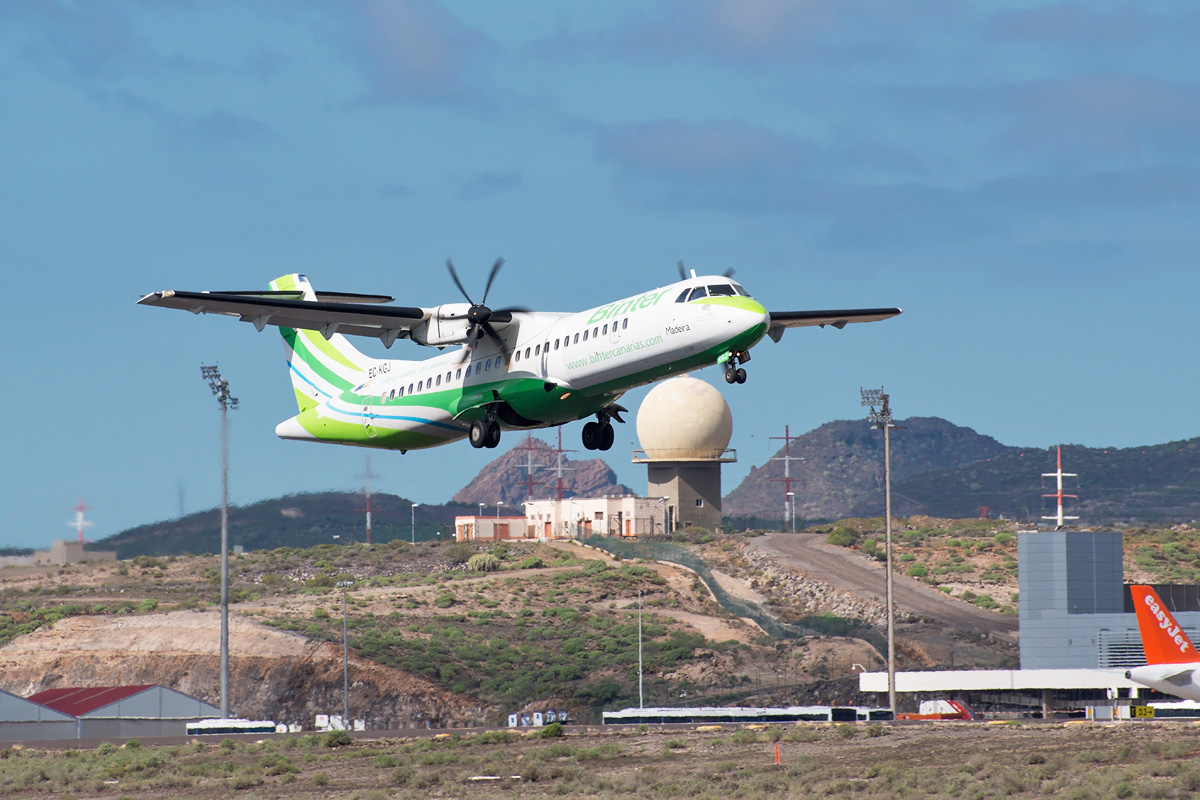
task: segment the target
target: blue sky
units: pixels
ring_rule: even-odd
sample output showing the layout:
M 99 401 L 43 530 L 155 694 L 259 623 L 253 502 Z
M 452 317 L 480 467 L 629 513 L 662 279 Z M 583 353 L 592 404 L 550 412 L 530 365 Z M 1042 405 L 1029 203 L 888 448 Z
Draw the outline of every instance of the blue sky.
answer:
M 733 408 L 739 463 L 725 473 L 727 490 L 776 449 L 770 437 L 860 415 L 859 386 L 886 386 L 898 417 L 938 415 L 1015 445 L 1136 446 L 1198 436 L 1190 402 L 1200 394 L 1193 360 L 1200 198 L 1200 13 L 1192 3 L 713 0 L 602 3 L 264 0 L 256 3 L 183 0 L 11 0 L 0 5 L 0 261 L 7 297 L 0 545 L 42 546 L 64 535 L 77 496 L 92 506 L 93 538 L 164 518 L 219 502 L 218 407 L 200 378 L 199 364 L 217 362 L 242 402 L 232 421 L 231 498 L 239 504 L 298 491 L 358 488 L 364 451 L 276 440 L 273 426 L 295 412 L 277 334 L 230 321 L 134 306 L 139 295 L 159 289 L 249 289 L 296 270 L 328 290 L 393 294 L 403 306 L 459 300 L 442 264 L 452 256 L 468 286 L 481 286 L 495 257 L 508 259 L 489 300 L 547 310 L 576 310 L 672 281 L 678 259 L 701 271 L 734 269 L 748 290 L 773 310 L 901 305 L 899 319 L 836 330 L 797 330 L 755 349 L 748 384 L 727 388 L 714 368 L 696 374 L 720 387 Z M 426 452 L 375 454 L 376 488 L 432 503 L 446 500 L 496 454 L 460 444 Z M 627 463 L 637 435 L 624 425 L 609 460 L 625 483 L 644 489 L 645 473 Z M 563 439 L 578 449 L 579 423 Z

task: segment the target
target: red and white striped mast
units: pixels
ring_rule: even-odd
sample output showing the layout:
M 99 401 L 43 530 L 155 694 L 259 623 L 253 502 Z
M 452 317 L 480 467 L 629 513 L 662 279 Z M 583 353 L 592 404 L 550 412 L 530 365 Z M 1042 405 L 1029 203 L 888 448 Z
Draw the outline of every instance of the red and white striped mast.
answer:
M 68 521 L 68 526 L 76 529 L 79 544 L 84 542 L 84 529 L 92 527 L 94 523 L 84 519 L 84 511 L 88 510 L 92 510 L 92 507 L 86 506 L 83 502 L 81 497 L 79 497 L 77 506 L 73 508 L 77 514 L 73 520 Z
M 1043 477 L 1056 477 L 1056 493 L 1043 494 L 1043 498 L 1055 498 L 1057 502 L 1057 513 L 1053 516 L 1041 516 L 1043 520 L 1055 520 L 1055 530 L 1062 529 L 1065 520 L 1078 520 L 1079 516 L 1064 516 L 1063 498 L 1077 499 L 1079 495 L 1069 494 L 1064 494 L 1063 477 L 1079 477 L 1073 473 L 1064 473 L 1062 469 L 1061 446 L 1056 447 L 1057 455 L 1057 469 L 1055 473 L 1042 473 Z

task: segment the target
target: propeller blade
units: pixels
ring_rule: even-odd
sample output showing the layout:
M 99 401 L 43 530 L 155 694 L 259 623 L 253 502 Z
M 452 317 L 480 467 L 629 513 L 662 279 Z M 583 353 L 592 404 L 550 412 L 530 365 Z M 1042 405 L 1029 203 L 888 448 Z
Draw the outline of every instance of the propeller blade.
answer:
M 680 280 L 686 280 L 687 278 L 683 259 L 677 262 L 678 273 L 679 271 Z
M 480 302 L 481 305 L 486 305 L 486 300 L 495 277 L 501 267 L 504 263 L 504 259 L 500 256 L 494 263 L 489 274 L 484 293 L 483 298 Z
M 470 304 L 475 305 L 474 301 L 472 300 L 460 281 L 457 275 L 451 259 L 447 258 L 446 262 L 449 272 L 455 284 Z
M 510 350 L 505 342 L 494 329 L 490 324 L 485 322 L 480 326 L 483 330 L 498 346 L 505 358 L 506 364 L 510 355 Z
M 732 279 L 732 278 L 736 271 L 734 268 L 731 267 L 723 272 L 724 277 Z

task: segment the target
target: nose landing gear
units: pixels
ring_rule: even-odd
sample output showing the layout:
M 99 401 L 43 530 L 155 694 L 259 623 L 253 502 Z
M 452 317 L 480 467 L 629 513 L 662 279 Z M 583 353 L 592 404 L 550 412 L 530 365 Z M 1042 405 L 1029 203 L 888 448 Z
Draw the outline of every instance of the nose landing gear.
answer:
M 750 361 L 749 353 L 745 352 L 735 352 L 730 354 L 725 362 L 724 376 L 727 383 L 732 384 L 744 384 L 747 379 L 747 374 L 745 369 L 738 366 L 739 360 L 743 363 Z

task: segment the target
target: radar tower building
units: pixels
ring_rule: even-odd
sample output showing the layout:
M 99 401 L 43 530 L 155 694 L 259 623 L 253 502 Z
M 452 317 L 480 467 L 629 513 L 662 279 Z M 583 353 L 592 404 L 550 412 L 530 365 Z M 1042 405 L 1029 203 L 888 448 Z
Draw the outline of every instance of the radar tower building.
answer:
M 718 390 L 704 381 L 685 376 L 664 381 L 649 392 L 638 410 L 636 428 L 641 449 L 634 451 L 633 462 L 648 464 L 648 497 L 661 497 L 666 504 L 666 532 L 695 526 L 714 530 L 721 524 L 721 464 L 736 462 L 736 451 L 728 449 L 732 434 L 732 415 L 724 398 Z

